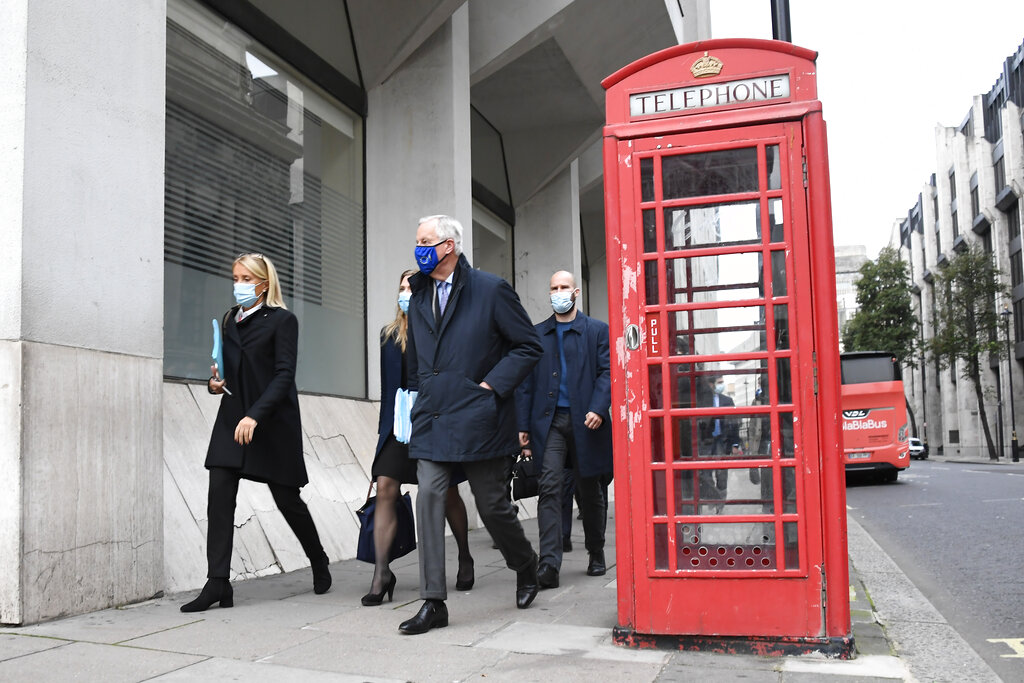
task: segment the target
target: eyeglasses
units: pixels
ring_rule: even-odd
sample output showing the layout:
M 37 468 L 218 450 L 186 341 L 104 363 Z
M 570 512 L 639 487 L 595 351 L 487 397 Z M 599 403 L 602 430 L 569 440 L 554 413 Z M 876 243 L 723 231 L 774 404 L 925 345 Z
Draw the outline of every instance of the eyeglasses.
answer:
M 236 257 L 236 261 L 245 257 L 250 257 L 258 259 L 262 261 L 266 261 L 266 257 L 261 253 L 256 253 L 242 252 Z

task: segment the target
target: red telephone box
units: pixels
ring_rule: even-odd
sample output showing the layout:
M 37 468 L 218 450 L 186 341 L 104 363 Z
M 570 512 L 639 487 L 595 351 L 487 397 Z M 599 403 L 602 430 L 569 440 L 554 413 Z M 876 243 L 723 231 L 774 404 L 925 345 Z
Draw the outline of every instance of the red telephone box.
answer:
M 816 92 L 814 52 L 781 41 L 713 40 L 669 48 L 639 60 L 606 79 L 607 124 L 603 132 L 610 322 L 614 348 L 613 371 L 618 609 L 617 643 L 780 653 L 819 651 L 847 657 L 853 648 L 849 610 L 844 477 L 841 446 L 837 323 L 825 126 Z

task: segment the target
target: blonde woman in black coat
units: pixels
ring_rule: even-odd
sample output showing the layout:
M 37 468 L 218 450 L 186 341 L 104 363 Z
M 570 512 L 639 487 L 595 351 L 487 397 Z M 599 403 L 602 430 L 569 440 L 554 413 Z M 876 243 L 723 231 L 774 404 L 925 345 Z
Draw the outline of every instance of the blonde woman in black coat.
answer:
M 209 472 L 207 553 L 208 580 L 198 597 L 180 608 L 182 612 L 204 611 L 216 602 L 222 607 L 233 606 L 233 594 L 229 579 L 234 514 L 239 479 L 267 483 L 280 511 L 297 537 L 312 566 L 314 593 L 325 593 L 332 584 L 327 559 L 311 516 L 298 491 L 308 480 L 303 458 L 300 415 L 295 380 L 298 334 L 298 319 L 285 307 L 277 274 L 272 262 L 261 254 L 242 254 L 233 263 L 234 292 L 237 303 L 223 318 L 223 378 L 214 366 L 207 386 L 210 393 L 223 395 L 211 437 L 205 465 Z

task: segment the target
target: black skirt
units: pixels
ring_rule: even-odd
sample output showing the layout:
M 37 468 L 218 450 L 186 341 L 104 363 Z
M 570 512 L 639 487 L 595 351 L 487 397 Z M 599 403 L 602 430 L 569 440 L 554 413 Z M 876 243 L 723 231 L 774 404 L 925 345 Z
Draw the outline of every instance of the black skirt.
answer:
M 397 480 L 403 484 L 417 484 L 417 462 L 409 457 L 408 445 L 400 443 L 391 433 L 375 458 L 370 472 L 374 480 L 381 475 Z

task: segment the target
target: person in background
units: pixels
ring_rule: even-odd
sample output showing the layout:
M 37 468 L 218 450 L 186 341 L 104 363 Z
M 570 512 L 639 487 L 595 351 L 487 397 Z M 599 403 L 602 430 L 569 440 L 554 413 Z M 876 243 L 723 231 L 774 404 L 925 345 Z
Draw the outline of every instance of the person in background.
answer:
M 506 474 L 509 458 L 518 453 L 513 392 L 539 359 L 542 350 L 532 325 L 512 287 L 502 278 L 471 268 L 462 251 L 462 225 L 451 216 L 437 215 L 420 219 L 416 233 L 415 253 L 420 272 L 410 278 L 412 293 L 408 315 L 408 369 L 410 389 L 419 391 L 412 409 L 412 433 L 409 446 L 410 457 L 417 459 L 417 518 L 422 606 L 416 615 L 398 626 L 402 634 L 419 634 L 448 625 L 445 578 L 444 504 L 453 471 L 460 466 L 467 476 L 483 523 L 499 548 L 508 567 L 517 573 L 516 607 L 527 608 L 537 595 L 537 556 L 525 534 L 508 497 Z
M 742 455 L 737 422 L 734 418 L 719 416 L 699 419 L 698 430 L 699 437 L 698 458 L 721 458 Z M 706 470 L 700 470 L 700 495 L 703 502 L 727 499 L 727 492 L 729 469 Z M 698 393 L 698 401 L 701 406 L 726 407 L 734 407 L 734 400 L 725 393 L 726 385 L 723 376 L 712 373 L 705 376 L 706 390 Z M 716 512 L 721 513 L 724 507 L 724 503 L 715 503 Z
M 398 305 L 395 318 L 381 330 L 381 403 L 378 433 L 379 437 L 371 472 L 376 483 L 377 499 L 374 514 L 374 540 L 376 555 L 375 569 L 370 591 L 360 599 L 364 606 L 381 605 L 385 593 L 391 601 L 397 580 L 389 567 L 389 551 L 397 532 L 397 516 L 396 509 L 401 493 L 401 484 L 417 484 L 416 461 L 410 459 L 408 445 L 398 441 L 394 434 L 395 394 L 399 388 L 408 389 L 408 378 L 406 354 L 408 337 L 407 313 L 411 294 L 409 278 L 418 271 L 408 270 L 401 274 L 398 296 Z M 456 482 L 448 487 L 445 509 L 445 514 L 459 549 L 459 566 L 455 588 L 460 591 L 470 590 L 474 584 L 474 565 L 468 542 L 468 520 L 466 507 L 458 491 Z
M 324 594 L 332 583 L 326 556 L 313 520 L 298 491 L 309 481 L 303 459 L 301 421 L 295 381 L 298 340 L 298 320 L 285 306 L 276 270 L 269 258 L 257 253 L 238 255 L 232 266 L 236 306 L 227 311 L 222 323 L 224 368 L 212 367 L 207 390 L 222 397 L 209 444 L 205 465 L 209 471 L 207 551 L 208 580 L 197 598 L 181 607 L 182 612 L 204 611 L 216 602 L 221 607 L 233 607 L 233 593 L 229 577 L 237 492 L 240 478 L 267 484 L 282 515 L 298 539 L 311 564 L 315 594 Z
M 585 546 L 589 554 L 588 575 L 599 576 L 607 573 L 604 551 L 607 504 L 601 480 L 612 472 L 612 435 L 609 421 L 611 380 L 608 325 L 578 311 L 577 300 L 580 292 L 571 273 L 559 270 L 550 277 L 549 292 L 553 315 L 535 326 L 544 350 L 543 357 L 516 392 L 520 444 L 525 452 L 541 460 L 537 519 L 540 536 L 540 563 L 538 579 L 541 588 L 557 588 L 564 549 L 562 520 L 565 491 L 565 468 L 572 469 L 580 502 L 584 531 Z

